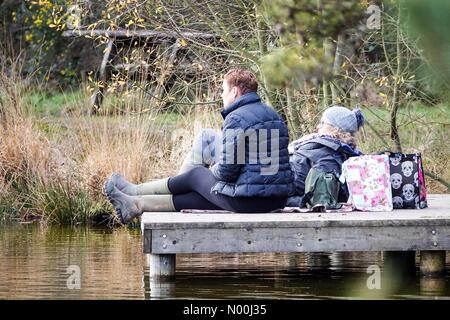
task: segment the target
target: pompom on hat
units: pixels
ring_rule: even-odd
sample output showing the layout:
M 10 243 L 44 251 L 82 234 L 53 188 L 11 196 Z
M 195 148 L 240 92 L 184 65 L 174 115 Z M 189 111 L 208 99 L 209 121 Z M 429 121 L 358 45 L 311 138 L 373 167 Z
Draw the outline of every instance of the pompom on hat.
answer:
M 337 105 L 327 108 L 324 112 L 322 116 L 322 122 L 323 122 L 338 128 L 346 132 L 354 133 L 358 131 L 360 127 L 364 126 L 365 119 L 362 111 L 358 108 L 351 110 L 345 107 Z

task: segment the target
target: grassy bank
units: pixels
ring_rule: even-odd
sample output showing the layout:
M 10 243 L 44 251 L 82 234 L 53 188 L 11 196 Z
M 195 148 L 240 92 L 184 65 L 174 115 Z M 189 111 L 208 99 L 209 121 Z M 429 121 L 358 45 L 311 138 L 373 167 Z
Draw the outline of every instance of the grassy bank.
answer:
M 0 91 L 2 110 L 0 121 L 0 220 L 10 219 L 24 221 L 36 219 L 47 224 L 64 224 L 101 223 L 113 225 L 117 222 L 112 209 L 102 193 L 103 182 L 113 172 L 120 172 L 133 182 L 139 183 L 147 180 L 175 174 L 181 159 L 190 147 L 191 138 L 201 126 L 217 126 L 216 120 L 210 116 L 213 112 L 204 112 L 205 108 L 182 115 L 175 112 L 164 112 L 153 110 L 144 113 L 128 112 L 116 114 L 109 111 L 115 109 L 114 99 L 106 99 L 104 105 L 107 115 L 88 116 L 81 110 L 89 110 L 89 96 L 82 91 L 56 94 L 39 93 L 39 89 L 25 85 L 20 79 L 6 79 Z M 133 108 L 139 102 L 143 109 L 147 106 L 144 97 L 134 97 Z
M 400 108 L 397 121 L 399 129 L 401 145 L 403 153 L 414 153 L 418 152 L 422 153 L 424 169 L 433 176 L 439 177 L 447 182 L 450 182 L 450 148 L 448 144 L 450 137 L 450 104 L 442 104 L 434 106 L 428 106 L 413 103 L 408 106 Z M 364 113 L 368 121 L 361 136 L 361 149 L 367 153 L 385 150 L 392 150 L 392 142 L 389 136 L 389 113 L 386 109 L 378 108 L 363 108 Z M 427 176 L 426 181 L 430 193 L 446 193 L 450 191 L 444 184 Z
M 135 183 L 175 174 L 182 158 L 190 147 L 194 134 L 202 127 L 220 127 L 220 117 L 217 110 L 203 107 L 187 112 L 149 110 L 145 113 L 123 112 L 116 114 L 110 110 L 117 109 L 117 99 L 113 96 L 104 100 L 105 115 L 87 116 L 84 111 L 89 109 L 87 92 L 73 91 L 66 93 L 46 93 L 35 87 L 29 87 L 18 79 L 4 79 L 0 93 L 2 108 L 0 127 L 0 219 L 13 219 L 21 221 L 37 219 L 44 223 L 57 224 L 103 223 L 114 225 L 116 221 L 112 208 L 101 193 L 103 182 L 113 172 L 119 172 Z M 399 109 L 399 122 L 403 152 L 423 152 L 425 169 L 449 182 L 450 172 L 448 139 L 450 112 L 449 105 L 430 106 L 413 105 Z M 381 108 L 363 108 L 369 124 L 361 135 L 361 149 L 367 153 L 390 149 L 388 111 Z M 439 182 L 428 178 L 429 192 L 448 192 L 447 188 Z M 145 97 L 134 97 L 133 108 L 139 103 L 143 109 L 149 109 Z M 122 105 L 120 110 L 126 110 L 127 106 Z

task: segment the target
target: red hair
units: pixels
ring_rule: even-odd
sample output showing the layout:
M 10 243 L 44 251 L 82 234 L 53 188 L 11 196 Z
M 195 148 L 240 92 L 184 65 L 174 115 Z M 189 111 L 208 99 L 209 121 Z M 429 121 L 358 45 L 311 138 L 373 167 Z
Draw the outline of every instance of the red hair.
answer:
M 244 69 L 236 68 L 230 70 L 225 74 L 224 78 L 227 82 L 230 87 L 238 87 L 242 95 L 251 92 L 256 92 L 258 88 L 257 78 L 252 72 Z

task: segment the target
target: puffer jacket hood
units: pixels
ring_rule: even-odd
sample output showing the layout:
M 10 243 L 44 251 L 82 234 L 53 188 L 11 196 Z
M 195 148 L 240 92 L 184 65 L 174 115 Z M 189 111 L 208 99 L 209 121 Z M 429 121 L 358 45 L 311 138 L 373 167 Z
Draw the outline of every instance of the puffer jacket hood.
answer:
M 310 134 L 289 144 L 288 149 L 291 156 L 296 152 L 301 152 L 306 155 L 308 154 L 311 160 L 316 158 L 321 155 L 317 153 L 313 150 L 322 149 L 325 147 L 335 151 L 346 155 L 349 157 L 362 155 L 362 152 L 356 148 L 350 145 L 344 143 L 338 139 L 325 135 L 314 134 Z

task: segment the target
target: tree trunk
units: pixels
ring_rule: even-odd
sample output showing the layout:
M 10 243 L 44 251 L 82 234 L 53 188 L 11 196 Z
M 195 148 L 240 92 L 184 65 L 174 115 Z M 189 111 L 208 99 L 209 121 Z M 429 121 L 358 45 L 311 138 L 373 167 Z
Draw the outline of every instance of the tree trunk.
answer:
M 294 109 L 292 103 L 292 94 L 291 89 L 287 88 L 285 89 L 286 99 L 286 113 L 288 125 L 289 132 L 295 137 L 297 136 L 297 132 L 299 127 L 297 119 L 294 114 L 293 109 Z
M 341 100 L 339 96 L 340 89 L 338 79 L 337 77 L 340 75 L 341 65 L 342 65 L 343 57 L 344 38 L 342 34 L 340 34 L 337 39 L 336 48 L 334 56 L 333 69 L 332 68 L 333 79 L 333 83 L 331 83 L 332 103 L 335 104 L 339 103 Z
M 333 87 L 330 82 L 328 78 L 324 78 L 323 81 L 323 103 L 325 108 L 329 106 L 330 106 L 329 93 L 329 88 L 331 88 L 332 93 L 333 91 Z M 327 39 L 323 41 L 323 47 L 324 53 L 326 60 L 331 60 L 333 56 L 333 53 L 335 50 L 333 43 L 329 40 L 328 41 Z
M 94 115 L 97 114 L 100 108 L 103 101 L 104 93 L 106 90 L 107 82 L 111 72 L 111 64 L 115 57 L 116 51 L 115 42 L 115 38 L 110 38 L 107 44 L 102 61 L 98 75 L 97 80 L 98 87 L 90 99 L 91 104 L 91 108 L 89 112 L 90 115 Z
M 157 80 L 157 81 L 152 100 L 151 105 L 159 107 L 157 108 L 163 108 L 167 102 L 163 98 L 167 80 L 170 78 L 172 72 L 179 48 L 179 42 L 178 40 L 170 46 L 167 50 L 168 55 L 165 59 L 164 63 L 161 67 L 161 73 Z
M 397 24 L 396 54 L 397 65 L 396 72 L 394 78 L 395 83 L 394 84 L 392 102 L 391 100 L 390 121 L 390 136 L 394 144 L 394 151 L 398 152 L 402 152 L 402 148 L 398 131 L 397 120 L 397 116 L 399 105 L 398 100 L 399 80 L 401 72 L 402 65 L 400 44 L 400 11 L 399 9 Z
M 323 107 L 326 108 L 330 106 L 329 93 L 329 82 L 327 81 L 323 81 L 322 90 L 323 88 Z

